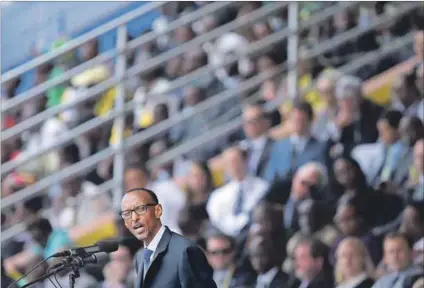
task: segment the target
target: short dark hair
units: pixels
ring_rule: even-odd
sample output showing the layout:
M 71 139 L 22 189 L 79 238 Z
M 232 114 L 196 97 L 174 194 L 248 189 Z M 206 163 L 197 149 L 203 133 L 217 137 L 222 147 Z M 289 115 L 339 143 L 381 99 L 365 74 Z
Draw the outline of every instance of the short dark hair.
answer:
M 399 127 L 399 125 L 403 116 L 401 112 L 399 111 L 393 110 L 392 110 L 385 112 L 380 118 L 380 120 L 386 120 L 390 127 L 394 129 L 398 129 Z
M 36 219 L 29 223 L 28 226 L 28 230 L 31 231 L 36 230 L 40 230 L 49 234 L 53 231 L 53 229 L 49 220 L 45 218 L 36 218 Z
M 207 241 L 212 238 L 217 238 L 222 239 L 229 242 L 230 244 L 231 249 L 235 248 L 236 244 L 236 242 L 234 238 L 222 232 L 215 228 L 210 228 L 210 229 L 206 234 L 205 240 Z
M 308 118 L 312 121 L 314 116 L 314 113 L 312 107 L 308 102 L 304 101 L 296 101 L 294 104 L 293 109 L 299 110 L 300 111 L 306 114 L 307 114 Z
M 152 200 L 154 203 L 152 204 L 159 204 L 159 201 L 157 195 L 151 190 L 144 188 L 143 188 L 139 187 L 141 188 L 133 188 L 125 192 L 125 194 L 129 194 L 128 193 L 137 191 L 141 192 L 145 192 L 149 194 L 152 199 Z
M 65 163 L 73 164 L 79 162 L 80 160 L 80 151 L 78 147 L 75 143 L 70 143 L 72 144 L 67 145 L 62 149 L 60 154 L 62 159 Z
M 135 163 L 131 163 L 126 166 L 125 169 L 124 173 L 130 170 L 138 170 L 145 174 L 148 178 L 149 176 L 149 172 L 147 168 L 143 163 L 139 162 L 133 162 Z
M 330 266 L 328 257 L 330 248 L 320 240 L 313 237 L 304 237 L 299 241 L 297 246 L 295 247 L 299 247 L 301 245 L 308 245 L 310 249 L 310 254 L 313 259 L 323 258 L 324 265 L 323 266 L 324 269 Z
M 387 234 L 384 238 L 384 242 L 388 240 L 391 240 L 400 239 L 405 241 L 410 249 L 412 249 L 413 245 L 413 241 L 405 234 L 400 232 L 394 231 L 396 232 L 391 232 Z

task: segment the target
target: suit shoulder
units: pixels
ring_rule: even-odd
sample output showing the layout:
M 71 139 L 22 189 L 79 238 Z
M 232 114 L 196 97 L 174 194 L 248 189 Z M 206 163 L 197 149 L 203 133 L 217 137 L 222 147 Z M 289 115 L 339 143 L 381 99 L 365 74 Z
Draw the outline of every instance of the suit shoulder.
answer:
M 172 236 L 170 242 L 173 245 L 177 246 L 182 250 L 180 251 L 184 251 L 187 249 L 192 247 L 200 249 L 198 245 L 193 241 L 189 239 L 186 238 L 178 233 L 172 232 Z

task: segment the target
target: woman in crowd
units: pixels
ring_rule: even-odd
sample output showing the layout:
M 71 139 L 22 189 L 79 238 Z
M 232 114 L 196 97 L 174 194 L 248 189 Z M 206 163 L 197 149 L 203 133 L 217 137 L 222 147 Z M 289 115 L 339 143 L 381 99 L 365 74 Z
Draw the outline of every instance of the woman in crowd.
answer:
M 373 279 L 374 267 L 370 257 L 365 246 L 359 238 L 353 237 L 348 237 L 341 242 L 337 250 L 336 254 L 335 279 L 337 284 L 336 288 L 371 288 L 374 282 Z

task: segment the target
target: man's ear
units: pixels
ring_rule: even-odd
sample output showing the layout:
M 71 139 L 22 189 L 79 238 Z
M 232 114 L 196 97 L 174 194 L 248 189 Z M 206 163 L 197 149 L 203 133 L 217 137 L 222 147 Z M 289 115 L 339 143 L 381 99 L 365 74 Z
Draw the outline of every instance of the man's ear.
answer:
M 163 211 L 161 204 L 157 204 L 159 205 L 156 205 L 155 210 L 155 216 L 158 220 L 162 215 Z

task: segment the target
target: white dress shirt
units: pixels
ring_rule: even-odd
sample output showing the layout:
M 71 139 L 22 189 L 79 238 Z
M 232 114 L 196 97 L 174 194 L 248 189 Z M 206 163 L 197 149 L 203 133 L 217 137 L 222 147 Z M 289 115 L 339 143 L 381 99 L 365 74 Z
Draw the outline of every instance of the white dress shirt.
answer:
M 310 138 L 309 136 L 302 136 L 292 135 L 290 138 L 290 140 L 295 149 L 297 154 L 301 154 L 304 150 Z
M 272 282 L 276 276 L 278 272 L 278 268 L 276 267 L 274 267 L 264 274 L 258 276 L 257 281 L 258 283 L 265 284 L 269 286 Z
M 241 183 L 236 181 L 231 181 L 222 187 L 213 191 L 207 204 L 207 211 L 212 224 L 226 234 L 233 236 L 237 236 L 242 228 L 249 223 L 249 214 L 264 195 L 267 190 L 268 186 L 267 182 L 257 177 L 247 176 Z M 234 208 L 236 204 L 240 187 L 242 184 L 244 196 L 243 194 L 242 212 L 238 216 L 234 215 Z
M 158 246 L 160 241 L 162 238 L 165 231 L 165 226 L 162 225 L 161 227 L 150 243 L 148 244 L 147 249 L 153 252 L 151 256 L 150 257 L 150 262 L 152 262 L 155 256 L 155 252 Z

